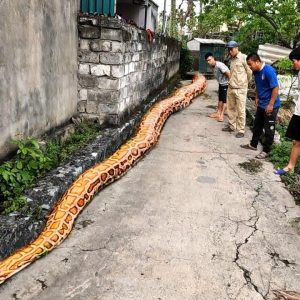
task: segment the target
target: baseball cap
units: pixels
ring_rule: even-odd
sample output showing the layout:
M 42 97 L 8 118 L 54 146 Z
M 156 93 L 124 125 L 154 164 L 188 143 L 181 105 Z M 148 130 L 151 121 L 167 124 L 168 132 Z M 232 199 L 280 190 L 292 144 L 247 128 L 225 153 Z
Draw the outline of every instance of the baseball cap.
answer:
M 235 41 L 229 41 L 226 46 L 228 48 L 234 48 L 238 47 L 238 43 Z

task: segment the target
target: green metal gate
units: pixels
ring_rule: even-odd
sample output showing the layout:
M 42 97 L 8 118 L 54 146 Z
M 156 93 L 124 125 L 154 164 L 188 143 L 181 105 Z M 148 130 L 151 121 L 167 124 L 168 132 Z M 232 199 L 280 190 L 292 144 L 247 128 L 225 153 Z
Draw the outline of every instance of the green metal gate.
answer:
M 210 66 L 206 63 L 205 58 L 205 54 L 209 52 L 213 53 L 214 56 L 216 60 L 223 62 L 225 57 L 225 45 L 221 44 L 206 44 L 202 43 L 200 44 L 199 61 L 199 72 L 203 74 L 212 74 L 212 70 Z
M 81 0 L 80 7 L 81 12 L 85 13 L 109 15 L 112 16 L 115 14 L 115 0 Z

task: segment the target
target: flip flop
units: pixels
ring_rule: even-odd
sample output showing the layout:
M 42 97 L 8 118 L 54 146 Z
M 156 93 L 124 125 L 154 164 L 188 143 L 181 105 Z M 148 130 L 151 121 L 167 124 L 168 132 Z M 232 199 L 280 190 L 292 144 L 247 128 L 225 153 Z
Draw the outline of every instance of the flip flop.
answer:
M 280 175 L 278 176 L 284 175 L 289 173 L 293 173 L 293 171 L 289 170 L 279 169 L 275 171 L 274 172 L 275 175 Z
M 218 119 L 218 114 L 217 113 L 213 113 L 213 114 L 208 115 L 208 117 L 216 119 L 217 117 Z
M 274 172 L 275 175 L 280 175 L 278 176 L 284 175 L 288 173 L 289 172 L 283 169 L 279 169 L 275 171 Z
M 224 118 L 220 118 L 219 117 L 218 122 L 224 122 Z
M 244 144 L 246 145 L 240 145 L 241 148 L 252 150 L 256 151 L 258 149 L 254 147 L 249 144 Z
M 267 153 L 263 151 L 254 157 L 258 158 L 256 159 L 264 159 L 268 157 L 268 153 Z

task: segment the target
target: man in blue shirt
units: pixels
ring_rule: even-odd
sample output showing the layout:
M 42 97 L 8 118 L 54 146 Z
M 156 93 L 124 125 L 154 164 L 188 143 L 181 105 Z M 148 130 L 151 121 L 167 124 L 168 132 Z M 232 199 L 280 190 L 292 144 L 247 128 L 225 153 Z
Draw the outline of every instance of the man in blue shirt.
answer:
M 255 79 L 257 93 L 256 94 L 255 102 L 257 109 L 254 122 L 252 139 L 250 143 L 251 144 L 241 145 L 242 148 L 257 150 L 257 146 L 264 129 L 265 133 L 265 139 L 263 145 L 263 151 L 255 157 L 261 159 L 262 159 L 267 157 L 273 143 L 275 131 L 275 124 L 278 111 L 280 105 L 278 80 L 274 69 L 270 66 L 262 62 L 260 58 L 257 54 L 253 53 L 247 56 L 246 60 L 248 65 L 253 72 Z

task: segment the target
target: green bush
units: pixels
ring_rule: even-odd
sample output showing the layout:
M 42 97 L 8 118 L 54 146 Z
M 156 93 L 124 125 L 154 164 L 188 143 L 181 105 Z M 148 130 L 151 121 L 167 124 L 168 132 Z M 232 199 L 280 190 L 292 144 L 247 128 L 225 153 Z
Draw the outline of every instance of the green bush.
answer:
M 52 140 L 48 141 L 47 146 L 42 150 L 37 140 L 33 138 L 29 138 L 18 141 L 12 141 L 17 147 L 17 152 L 15 157 L 11 160 L 5 162 L 0 165 L 0 212 L 7 214 L 16 211 L 21 211 L 26 210 L 27 203 L 25 197 L 23 196 L 25 189 L 26 189 L 33 185 L 37 178 L 44 174 L 55 167 L 61 162 L 67 159 L 76 151 L 89 141 L 99 135 L 99 124 L 83 123 L 76 127 L 75 131 L 68 140 L 62 143 L 56 140 Z
M 185 47 L 183 47 L 181 48 L 180 59 L 180 73 L 183 77 L 187 72 L 192 71 L 193 71 L 193 66 L 194 58 L 190 50 Z
M 280 135 L 280 144 L 274 144 L 270 153 L 269 160 L 274 164 L 276 168 L 281 168 L 285 167 L 288 163 L 291 150 L 292 146 L 292 142 L 288 140 L 285 138 L 285 134 L 287 127 L 287 125 L 277 125 L 276 128 Z M 300 162 L 299 160 L 295 168 L 295 172 L 296 174 L 300 174 Z
M 291 142 L 284 140 L 282 140 L 280 144 L 273 146 L 272 150 L 269 157 L 269 160 L 274 163 L 275 167 L 280 168 L 282 168 L 286 166 L 289 160 L 289 156 L 291 149 Z
M 14 196 L 16 194 L 23 192 L 25 186 L 29 186 L 37 176 L 41 174 L 41 172 L 50 168 L 50 159 L 46 157 L 45 153 L 41 150 L 38 143 L 35 139 L 30 138 L 20 141 L 14 141 L 12 142 L 18 146 L 17 154 L 15 159 L 4 163 L 0 167 L 0 199 L 4 199 L 11 200 Z
M 288 56 L 277 61 L 274 65 L 274 66 L 278 71 L 279 74 L 291 75 L 292 76 L 294 75 L 292 67 L 292 63 L 290 59 L 289 60 Z

